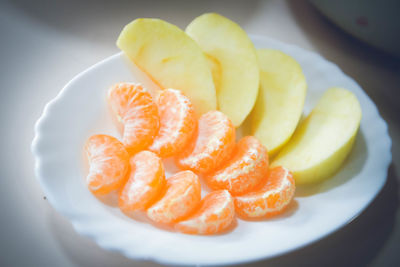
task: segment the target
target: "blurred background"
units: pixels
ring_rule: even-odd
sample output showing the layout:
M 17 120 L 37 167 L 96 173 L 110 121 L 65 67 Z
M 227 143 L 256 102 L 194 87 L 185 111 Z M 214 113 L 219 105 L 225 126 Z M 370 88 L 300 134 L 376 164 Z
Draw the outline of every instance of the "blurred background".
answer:
M 45 104 L 55 96 L 69 80 L 82 71 L 99 61 L 118 52 L 115 42 L 122 27 L 136 17 L 159 17 L 183 28 L 195 17 L 205 12 L 217 12 L 237 22 L 249 33 L 264 35 L 314 51 L 336 64 L 348 75 L 356 80 L 377 105 L 382 117 L 389 123 L 389 132 L 393 141 L 393 162 L 390 167 L 386 184 L 376 199 L 363 213 L 344 228 L 322 240 L 299 250 L 276 258 L 242 266 L 400 266 L 400 223 L 399 200 L 400 138 L 400 44 L 399 1 L 281 1 L 277 0 L 229 1 L 166 1 L 160 0 L 144 1 L 122 0 L 118 1 L 0 0 L 0 113 L 1 133 L 0 146 L 2 150 L 0 166 L 0 266 L 161 266 L 150 262 L 135 262 L 115 253 L 103 250 L 90 240 L 75 233 L 70 223 L 51 207 L 34 176 L 34 162 L 30 149 L 35 121 L 39 118 Z

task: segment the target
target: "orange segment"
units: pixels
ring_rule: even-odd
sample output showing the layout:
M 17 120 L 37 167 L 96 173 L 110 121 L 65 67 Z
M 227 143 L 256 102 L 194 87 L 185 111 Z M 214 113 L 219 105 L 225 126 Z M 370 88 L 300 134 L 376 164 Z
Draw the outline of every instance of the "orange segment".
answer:
M 281 213 L 288 205 L 293 198 L 295 190 L 295 182 L 290 171 L 285 168 L 279 166 L 269 170 L 269 172 L 266 181 L 258 190 L 235 198 L 235 202 L 236 212 L 244 218 L 256 218 L 275 215 Z
M 199 178 L 192 171 L 183 171 L 177 173 L 166 180 L 166 190 L 164 195 L 152 206 L 147 210 L 147 214 L 150 219 L 158 223 L 169 224 L 177 221 L 185 216 L 186 216 L 196 208 L 201 199 L 201 188 Z
M 122 143 L 112 136 L 104 135 L 95 135 L 90 137 L 86 143 L 85 148 L 90 167 L 88 176 L 87 177 L 87 183 L 91 192 L 96 195 L 102 195 L 107 194 L 114 190 L 119 188 L 126 180 L 126 176 L 129 170 L 129 155 Z
M 186 148 L 176 159 L 176 164 L 182 169 L 190 169 L 202 173 L 208 173 L 222 164 L 230 155 L 234 149 L 235 141 L 235 129 L 229 118 L 220 111 L 210 111 L 200 117 L 198 123 L 198 128 L 197 132 Z
M 189 99 L 178 90 L 170 89 L 166 89 L 161 92 L 158 98 L 157 104 L 160 118 L 160 128 L 158 133 L 149 149 L 162 157 L 169 157 L 181 151 L 185 146 L 194 133 L 196 126 L 196 119 L 194 109 Z
M 112 109 L 121 123 L 122 123 L 124 128 L 123 133 L 123 142 L 131 154 L 135 153 L 148 147 L 152 142 L 158 131 L 159 125 L 158 111 L 150 93 L 140 85 L 138 85 L 127 83 L 118 83 L 111 87 L 108 93 L 108 100 Z
M 214 191 L 210 193 L 202 200 L 198 210 L 188 218 L 183 221 L 177 223 L 175 227 L 178 231 L 189 234 L 201 234 L 206 235 L 215 234 L 221 232 L 230 226 L 234 219 L 235 210 L 233 198 L 227 190 L 221 190 L 217 191 Z
M 155 201 L 155 199 L 160 193 L 165 183 L 165 177 L 163 164 L 160 158 L 152 152 L 148 151 L 143 151 L 138 153 L 130 159 L 131 173 L 128 181 L 121 192 L 119 198 L 119 207 L 124 212 L 128 212 L 136 210 L 144 210 Z
M 233 155 L 227 163 L 222 166 L 222 168 L 211 174 L 206 176 L 205 179 L 208 185 L 213 189 L 225 189 L 230 191 L 234 195 L 245 193 L 254 188 L 267 176 L 268 170 L 268 155 L 265 147 L 257 139 L 252 136 L 248 136 L 242 138 L 237 144 Z

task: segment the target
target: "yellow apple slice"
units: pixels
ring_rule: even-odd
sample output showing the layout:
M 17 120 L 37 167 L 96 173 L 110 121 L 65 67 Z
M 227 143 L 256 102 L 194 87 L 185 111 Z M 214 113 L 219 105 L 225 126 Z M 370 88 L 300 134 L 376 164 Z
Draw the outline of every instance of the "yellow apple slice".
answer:
M 293 58 L 278 50 L 266 49 L 259 49 L 257 52 L 260 68 L 260 88 L 256 103 L 249 118 L 250 123 L 250 134 L 258 138 L 266 147 L 270 156 L 275 155 L 278 150 L 290 139 L 298 123 L 302 113 L 306 92 L 306 80 L 303 74 L 300 66 Z
M 229 117 L 235 126 L 239 126 L 244 120 L 253 108 L 257 96 L 259 84 L 259 70 L 255 48 L 245 32 L 241 27 L 232 21 L 220 15 L 213 13 L 207 13 L 196 18 L 187 26 L 186 30 L 187 34 L 195 40 L 206 54 L 208 58 L 212 72 L 217 94 L 218 108 Z
M 162 88 L 172 88 L 181 90 L 192 102 L 198 115 L 200 115 L 208 111 L 216 109 L 216 94 L 211 71 L 206 57 L 196 42 L 187 35 L 184 31 L 173 25 L 159 19 L 137 19 L 124 27 L 117 41 L 117 46 L 140 68 L 146 73 Z
M 361 107 L 355 95 L 349 91 L 341 88 L 332 88 L 327 90 L 309 115 L 299 125 L 290 141 L 283 148 L 273 162 L 271 166 L 283 166 L 289 169 L 293 174 L 297 184 L 303 184 L 321 181 L 330 177 L 338 170 L 351 150 L 358 130 L 361 118 Z

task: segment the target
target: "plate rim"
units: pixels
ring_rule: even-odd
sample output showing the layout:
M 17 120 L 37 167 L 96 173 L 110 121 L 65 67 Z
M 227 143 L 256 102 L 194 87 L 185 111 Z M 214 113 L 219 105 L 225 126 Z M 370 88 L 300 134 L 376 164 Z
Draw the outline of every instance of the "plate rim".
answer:
M 46 104 L 42 113 L 35 125 L 35 134 L 31 145 L 31 149 L 35 159 L 35 176 L 39 182 L 44 193 L 52 206 L 73 225 L 74 230 L 81 235 L 88 237 L 105 250 L 115 250 L 122 254 L 126 257 L 135 260 L 149 260 L 163 264 L 175 264 L 173 265 L 193 264 L 193 262 L 179 262 L 170 258 L 167 260 L 158 258 L 157 255 L 152 256 L 136 255 L 134 257 L 123 249 L 111 248 L 105 244 L 101 243 L 97 237 L 81 229 L 75 217 L 57 201 L 53 194 L 46 184 L 43 174 L 43 153 L 41 149 L 43 142 L 43 127 L 51 114 L 51 109 L 61 100 L 68 89 L 83 76 L 87 73 L 100 66 L 121 56 L 124 52 L 119 52 L 102 60 L 83 71 L 70 80 L 54 98 Z M 248 258 L 242 260 L 226 261 L 215 263 L 220 265 L 235 264 L 240 264 L 268 259 L 283 255 L 305 247 L 326 237 L 334 233 L 348 224 L 360 215 L 371 203 L 381 191 L 387 180 L 387 172 L 392 159 L 391 149 L 392 143 L 388 130 L 387 124 L 380 114 L 376 105 L 354 79 L 347 75 L 335 64 L 315 52 L 307 50 L 298 46 L 260 35 L 255 35 L 249 34 L 250 37 L 253 42 L 270 42 L 304 52 L 317 58 L 334 67 L 344 76 L 357 86 L 365 95 L 369 105 L 374 108 L 370 111 L 375 120 L 379 121 L 382 134 L 382 142 L 385 146 L 383 150 L 387 153 L 387 162 L 384 162 L 382 168 L 375 171 L 379 176 L 383 176 L 382 182 L 377 189 L 362 206 L 352 217 L 321 235 L 313 239 L 309 239 L 301 244 L 282 251 L 264 256 Z M 209 265 L 214 263 L 204 262 L 200 265 Z

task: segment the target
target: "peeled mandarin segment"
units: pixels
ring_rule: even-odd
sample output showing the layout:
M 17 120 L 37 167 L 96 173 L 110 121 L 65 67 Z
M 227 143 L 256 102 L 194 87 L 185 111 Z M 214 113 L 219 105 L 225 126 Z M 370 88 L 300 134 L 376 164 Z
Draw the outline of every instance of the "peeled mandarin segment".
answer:
M 152 206 L 147 211 L 148 217 L 155 222 L 165 224 L 173 223 L 181 219 L 191 213 L 198 205 L 201 199 L 201 188 L 199 179 L 197 175 L 190 171 L 183 171 L 177 173 L 166 180 L 165 194 Z
M 247 194 L 235 197 L 235 207 L 236 211 L 241 217 L 248 218 L 257 218 L 276 215 L 282 212 L 289 204 L 294 197 L 295 187 L 295 181 L 290 171 L 285 168 L 279 166 L 271 169 L 270 170 L 265 184 L 255 191 Z
M 148 151 L 143 151 L 138 153 L 130 159 L 131 172 L 128 180 L 120 194 L 119 199 L 119 206 L 122 211 L 127 212 L 137 210 L 144 210 L 155 201 L 156 197 L 160 194 L 165 182 L 165 176 L 163 164 L 160 158 L 152 152 Z
M 235 129 L 229 118 L 220 111 L 211 111 L 199 117 L 197 132 L 187 147 L 176 159 L 177 165 L 182 169 L 189 169 L 201 173 L 208 173 L 221 165 L 226 160 L 230 157 L 235 145 Z
M 254 188 L 267 176 L 269 163 L 268 158 L 268 154 L 265 147 L 255 138 L 251 136 L 247 136 L 242 138 L 238 143 L 232 157 L 228 162 L 215 172 L 210 174 L 205 177 L 206 183 L 213 189 L 228 189 L 231 194 L 236 195 L 244 193 Z
M 196 118 L 193 106 L 188 98 L 178 90 L 170 89 L 166 89 L 161 92 L 158 98 L 157 104 L 160 118 L 160 126 L 158 134 L 149 149 L 162 157 L 169 157 L 183 150 L 183 149 L 192 136 L 196 128 Z
M 186 219 L 177 223 L 175 227 L 178 231 L 189 234 L 198 234 L 207 235 L 219 233 L 228 228 L 233 223 L 235 212 L 233 199 L 229 192 L 225 190 L 220 190 L 218 191 L 214 191 L 210 193 L 202 200 L 198 210 Z
M 124 125 L 123 136 L 123 142 L 131 154 L 147 148 L 152 142 L 158 131 L 159 125 L 159 120 L 157 107 L 152 98 L 150 93 L 140 85 L 136 85 L 127 83 L 119 83 L 110 88 L 108 95 L 108 100 L 112 109 L 115 113 L 118 119 Z
M 119 188 L 125 182 L 127 174 L 129 170 L 129 155 L 122 143 L 112 136 L 104 135 L 95 135 L 90 137 L 86 143 L 85 148 L 90 167 L 88 176 L 87 177 L 87 183 L 91 192 L 96 195 L 102 195 L 107 194 L 114 190 Z

